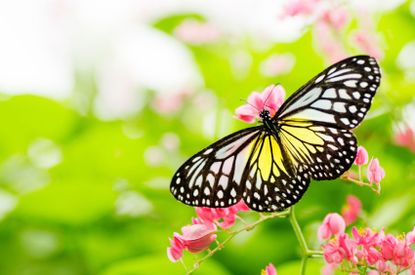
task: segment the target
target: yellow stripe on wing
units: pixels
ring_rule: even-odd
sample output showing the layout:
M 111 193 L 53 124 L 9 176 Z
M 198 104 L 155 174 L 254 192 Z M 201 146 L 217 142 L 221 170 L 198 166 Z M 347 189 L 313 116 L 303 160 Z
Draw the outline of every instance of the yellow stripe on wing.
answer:
M 274 137 L 265 134 L 258 138 L 262 139 L 253 150 L 255 150 L 254 154 L 251 160 L 251 166 L 257 161 L 258 168 L 261 172 L 262 178 L 265 182 L 270 180 L 271 172 L 276 177 L 280 176 L 282 171 L 287 174 L 287 171 L 283 163 L 283 156 L 280 147 Z

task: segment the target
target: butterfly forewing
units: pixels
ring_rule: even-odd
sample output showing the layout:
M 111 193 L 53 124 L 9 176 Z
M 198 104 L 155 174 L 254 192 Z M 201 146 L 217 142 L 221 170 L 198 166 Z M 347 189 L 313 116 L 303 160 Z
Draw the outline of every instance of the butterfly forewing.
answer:
M 363 119 L 370 107 L 372 99 L 380 83 L 380 71 L 375 59 L 368 56 L 355 56 L 339 62 L 329 67 L 310 81 L 291 96 L 281 107 L 275 117 L 276 121 L 312 121 L 324 125 L 334 126 L 338 128 L 351 129 L 356 127 Z
M 241 184 L 243 184 L 242 177 L 249 155 L 252 150 L 252 144 L 261 131 L 262 127 L 254 127 L 237 132 L 226 137 L 199 152 L 183 164 L 178 170 L 173 178 L 170 188 L 173 195 L 179 200 L 186 204 L 194 206 L 223 207 L 227 207 L 236 203 L 241 199 L 242 193 L 242 189 Z

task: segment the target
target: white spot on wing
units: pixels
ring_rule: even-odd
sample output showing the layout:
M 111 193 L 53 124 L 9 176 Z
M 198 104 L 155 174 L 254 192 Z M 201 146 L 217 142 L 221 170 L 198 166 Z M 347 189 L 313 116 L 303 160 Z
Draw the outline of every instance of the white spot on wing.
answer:
M 337 98 L 336 90 L 334 88 L 330 88 L 326 90 L 325 90 L 323 94 L 324 97 L 329 98 Z
M 344 82 L 344 85 L 348 87 L 355 88 L 356 86 L 357 80 L 348 80 Z
M 324 79 L 325 75 L 323 74 L 319 76 L 315 81 L 315 83 L 319 83 L 320 82 Z
M 332 107 L 331 101 L 327 100 L 319 100 L 317 101 L 311 105 L 312 107 L 328 110 L 330 110 Z
M 335 102 L 333 106 L 333 110 L 337 112 L 346 113 L 345 103 L 343 102 Z
M 320 97 L 322 90 L 322 88 L 318 87 L 312 89 L 306 93 L 301 97 L 298 99 L 285 110 L 284 111 L 281 115 L 282 116 L 302 106 L 304 106 L 312 103 Z
M 328 79 L 327 82 L 335 82 L 344 80 L 349 79 L 359 79 L 363 76 L 360 74 L 354 73 L 352 74 L 348 74 L 335 77 Z
M 308 120 L 320 121 L 332 123 L 335 123 L 335 120 L 334 115 L 324 112 L 316 110 L 310 109 L 306 109 L 302 111 L 294 115 L 296 116 L 293 117 L 298 118 L 302 118 Z

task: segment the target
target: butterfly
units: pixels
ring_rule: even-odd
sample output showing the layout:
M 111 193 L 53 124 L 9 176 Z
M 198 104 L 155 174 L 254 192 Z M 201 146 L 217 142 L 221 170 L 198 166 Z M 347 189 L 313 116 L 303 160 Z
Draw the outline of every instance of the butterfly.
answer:
M 328 180 L 337 178 L 350 168 L 356 156 L 357 148 L 357 141 L 351 130 L 361 122 L 370 108 L 372 99 L 380 83 L 381 76 L 379 66 L 373 57 L 362 55 L 345 59 L 329 67 L 313 78 L 289 97 L 272 117 L 266 108 L 260 112 L 260 125 L 238 131 L 223 138 L 202 150 L 186 161 L 174 175 L 170 187 L 170 191 L 176 199 L 188 205 L 218 208 L 228 207 L 242 200 L 253 210 L 260 212 L 271 212 L 283 210 L 299 201 L 307 189 L 311 180 Z

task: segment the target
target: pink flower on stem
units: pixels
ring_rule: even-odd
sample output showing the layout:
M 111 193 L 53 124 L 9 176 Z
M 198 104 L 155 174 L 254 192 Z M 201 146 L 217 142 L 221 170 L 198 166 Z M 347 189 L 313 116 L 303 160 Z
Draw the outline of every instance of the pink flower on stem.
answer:
M 254 92 L 248 97 L 248 104 L 241 106 L 235 110 L 236 118 L 248 123 L 252 123 L 257 119 L 259 118 L 259 114 L 264 110 L 269 110 L 271 117 L 275 114 L 284 101 L 285 93 L 284 88 L 280 85 L 269 85 L 262 93 Z
M 346 223 L 346 225 L 349 225 L 356 221 L 360 214 L 362 209 L 362 203 L 356 196 L 350 195 L 346 197 L 346 204 L 343 208 L 342 211 L 342 215 Z
M 367 176 L 370 183 L 374 183 L 379 184 L 381 180 L 385 177 L 385 172 L 383 168 L 381 167 L 377 158 L 373 159 L 372 159 L 369 164 L 367 170 Z
M 375 248 L 383 235 L 383 232 L 379 233 L 374 232 L 369 228 L 363 229 L 365 230 L 358 231 L 356 227 L 352 227 L 352 234 L 356 245 L 360 248 L 356 250 L 358 259 L 363 260 L 367 262 L 372 265 L 376 263 L 381 257 L 379 251 Z
M 352 240 L 350 240 L 347 234 L 341 233 L 337 238 L 330 241 L 327 245 L 323 246 L 323 254 L 325 259 L 327 263 L 332 264 L 340 264 L 344 260 L 348 260 L 352 262 L 358 262 L 354 254 L 355 250 L 355 246 Z
M 272 263 L 271 263 L 267 265 L 265 269 L 261 271 L 261 275 L 277 275 L 277 273 L 276 269 Z
M 219 226 L 225 229 L 231 227 L 235 223 L 238 212 L 244 212 L 249 211 L 249 207 L 245 204 L 243 200 L 240 200 L 238 203 L 230 207 L 224 208 L 219 208 L 197 207 L 196 212 L 198 216 L 198 219 L 195 219 L 193 223 L 213 223 L 218 222 Z
M 403 268 L 407 268 L 414 263 L 414 252 L 409 246 L 406 240 L 402 240 L 395 238 L 393 235 L 387 234 L 380 244 L 380 252 L 383 258 L 386 262 L 388 260 L 393 262 L 397 266 Z
M 366 149 L 362 146 L 359 146 L 357 149 L 356 157 L 354 161 L 354 164 L 359 165 L 364 165 L 368 163 L 368 153 Z
M 352 228 L 352 233 L 353 237 L 356 242 L 357 245 L 360 245 L 366 248 L 368 248 L 371 246 L 375 246 L 378 242 L 383 236 L 383 232 L 379 233 L 372 231 L 369 227 L 359 231 L 356 227 L 355 227 Z
M 192 253 L 198 253 L 207 249 L 212 242 L 216 239 L 216 225 L 209 223 L 211 224 L 195 224 L 182 227 L 182 235 L 175 233 L 174 234 L 173 240 L 170 241 L 171 246 L 167 250 L 167 254 L 169 259 L 173 262 L 177 262 L 183 255 L 183 250 L 186 249 Z
M 171 239 L 170 242 L 171 246 L 167 248 L 167 254 L 170 261 L 175 262 L 176 262 L 181 259 L 183 255 L 184 245 L 183 241 L 181 239 L 179 234 L 175 233 L 174 234 L 172 241 Z
M 409 148 L 411 151 L 415 153 L 415 133 L 413 129 L 409 127 L 406 127 L 408 128 L 399 131 L 395 134 L 394 139 L 396 144 Z
M 336 213 L 331 213 L 327 214 L 323 221 L 318 230 L 318 236 L 320 240 L 327 239 L 329 239 L 332 235 L 336 235 L 344 232 L 346 226 L 343 217 Z

